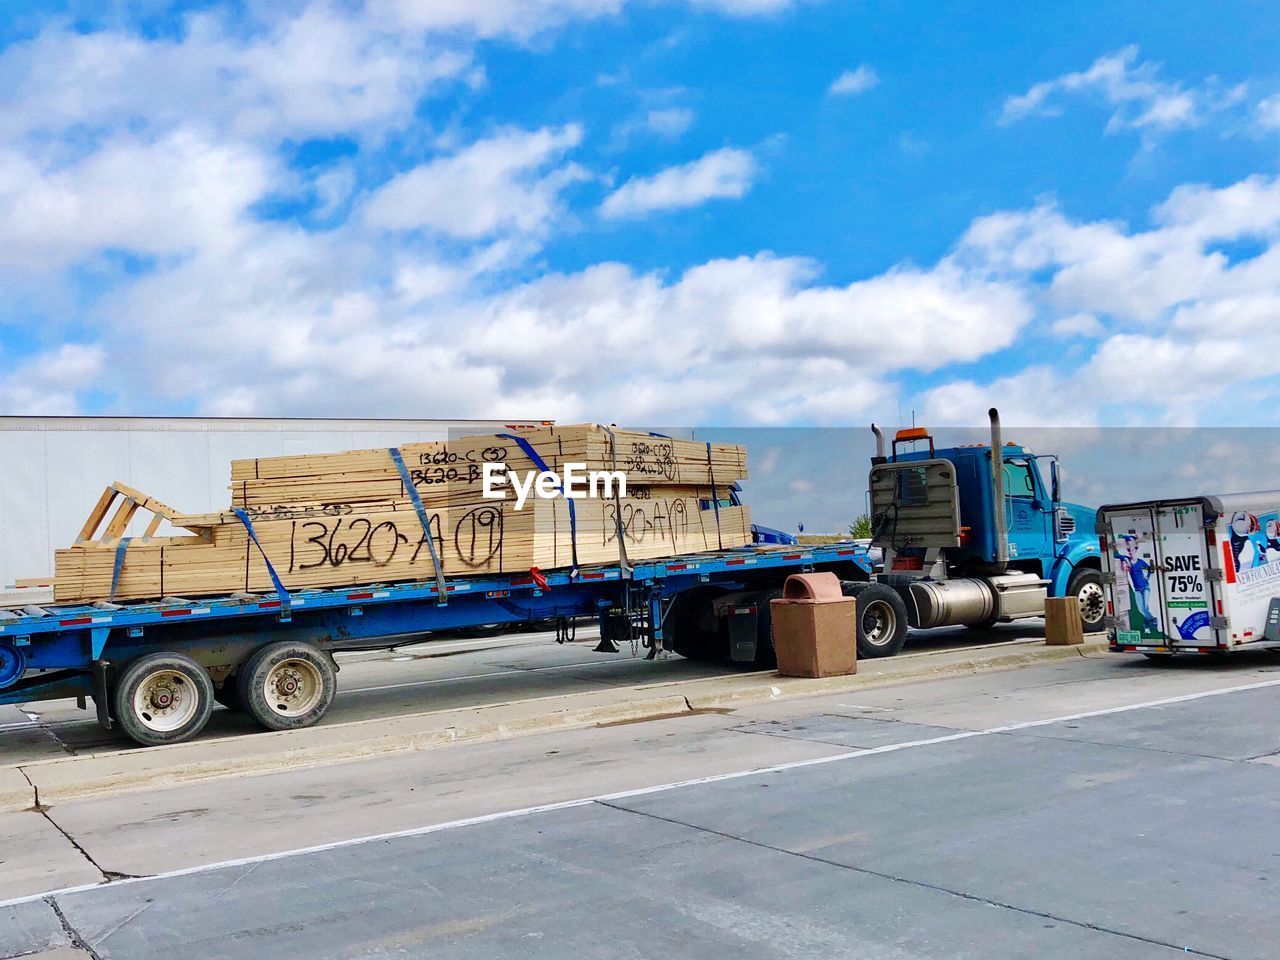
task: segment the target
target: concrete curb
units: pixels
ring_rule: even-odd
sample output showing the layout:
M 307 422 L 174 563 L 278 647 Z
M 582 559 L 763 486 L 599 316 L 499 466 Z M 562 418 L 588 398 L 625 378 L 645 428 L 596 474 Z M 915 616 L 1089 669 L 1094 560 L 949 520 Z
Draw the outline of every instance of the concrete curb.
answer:
M 327 766 L 371 758 L 429 750 L 455 743 L 492 741 L 519 736 L 659 718 L 775 700 L 846 692 L 866 688 L 1004 670 L 1086 656 L 1106 650 L 1098 641 L 1074 647 L 1047 647 L 1037 642 L 1017 641 L 963 651 L 943 651 L 864 663 L 859 674 L 817 680 L 746 674 L 549 697 L 316 727 L 300 731 L 247 735 L 160 747 L 60 758 L 0 769 L 0 812 L 187 784 L 203 781 Z

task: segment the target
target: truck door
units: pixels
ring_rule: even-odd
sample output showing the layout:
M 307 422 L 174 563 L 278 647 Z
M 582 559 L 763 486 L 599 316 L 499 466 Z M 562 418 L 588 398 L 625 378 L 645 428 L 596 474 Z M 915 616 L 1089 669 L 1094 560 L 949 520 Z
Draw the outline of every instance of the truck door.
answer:
M 1201 647 L 1217 645 L 1216 634 L 1211 625 L 1211 603 L 1210 586 L 1206 573 L 1208 561 L 1203 512 L 1200 504 L 1159 505 L 1155 510 L 1157 555 L 1160 562 L 1156 574 L 1159 584 L 1159 620 L 1173 647 Z
M 1052 512 L 1046 508 L 1046 494 L 1039 488 L 1032 462 L 1026 459 L 1008 460 L 1004 465 L 1004 484 L 1006 494 L 1010 560 L 1043 559 L 1047 545 L 1052 544 L 1052 532 L 1049 526 Z
M 1159 563 L 1155 542 L 1155 515 L 1151 508 L 1107 514 L 1106 521 L 1108 530 L 1106 563 L 1115 576 L 1112 591 L 1113 612 L 1116 624 L 1116 643 L 1125 646 L 1142 646 L 1165 647 L 1169 642 L 1161 627 L 1163 608 L 1159 598 L 1159 583 L 1153 578 Z

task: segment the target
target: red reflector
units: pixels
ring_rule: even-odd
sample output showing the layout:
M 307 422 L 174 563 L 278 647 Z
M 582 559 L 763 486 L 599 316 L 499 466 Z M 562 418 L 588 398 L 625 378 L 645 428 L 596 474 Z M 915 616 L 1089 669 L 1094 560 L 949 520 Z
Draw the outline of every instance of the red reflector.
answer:
M 1109 616 L 1114 616 L 1114 608 L 1112 600 L 1107 600 L 1107 612 Z
M 1249 637 L 1253 635 L 1253 631 L 1251 630 L 1247 630 L 1249 631 L 1243 631 L 1242 636 L 1247 637 Z
M 1196 649 L 1201 653 L 1208 653 L 1215 652 L 1217 648 L 1215 647 L 1201 647 Z
M 81 617 L 79 618 L 75 618 L 62 620 L 58 621 L 60 626 L 75 626 L 89 624 L 93 621 L 91 617 Z
M 514 577 L 511 581 L 512 585 L 527 585 L 534 582 L 532 577 Z
M 177 617 L 190 615 L 193 611 L 190 609 L 182 609 L 178 610 L 166 610 L 161 612 L 162 618 Z
M 726 561 L 726 565 L 741 565 L 745 563 L 745 559 L 731 559 Z
M 263 601 L 258 603 L 258 607 L 261 609 L 266 609 L 277 608 L 281 606 L 281 602 L 277 600 L 278 601 Z
M 783 557 L 784 560 L 798 560 L 803 558 L 804 554 L 788 554 Z
M 589 572 L 582 574 L 582 578 L 586 580 L 598 580 L 604 578 L 604 574 L 601 572 Z
M 858 551 L 851 549 L 842 549 L 836 551 L 838 556 L 848 556 L 853 555 Z
M 924 557 L 915 557 L 902 556 L 895 557 L 892 566 L 892 570 L 906 570 L 910 571 L 923 570 L 924 561 Z
M 373 598 L 373 593 L 369 592 L 364 592 L 362 593 L 352 593 L 347 595 L 347 600 L 365 600 Z
M 1217 602 L 1217 611 L 1219 616 L 1223 616 L 1223 606 L 1222 601 L 1220 598 Z
M 688 568 L 688 564 L 670 564 L 666 567 L 668 571 L 682 571 Z

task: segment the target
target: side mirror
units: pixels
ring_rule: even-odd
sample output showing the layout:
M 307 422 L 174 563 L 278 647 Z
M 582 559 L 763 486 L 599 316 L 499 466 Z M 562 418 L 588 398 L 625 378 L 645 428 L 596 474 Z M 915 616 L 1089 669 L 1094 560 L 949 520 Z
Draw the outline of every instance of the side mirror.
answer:
M 1060 489 L 1060 474 L 1058 461 L 1055 459 L 1050 462 L 1051 484 L 1051 499 L 1055 504 L 1059 503 L 1061 498 Z

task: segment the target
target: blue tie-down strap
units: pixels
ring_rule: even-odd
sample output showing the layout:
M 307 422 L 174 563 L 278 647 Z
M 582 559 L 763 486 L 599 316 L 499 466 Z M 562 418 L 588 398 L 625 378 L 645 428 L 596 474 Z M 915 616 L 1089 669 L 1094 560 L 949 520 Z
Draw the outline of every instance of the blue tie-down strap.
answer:
M 443 605 L 448 603 L 447 586 L 440 557 L 431 533 L 429 516 L 398 448 L 389 448 L 388 452 L 399 473 L 403 486 L 417 513 L 434 567 L 438 594 L 438 602 Z
M 127 548 L 132 538 L 125 537 L 121 539 L 116 550 L 114 558 L 111 585 L 108 600 L 114 601 L 124 561 Z
M 530 443 L 525 438 L 512 434 L 496 434 L 497 438 L 513 440 L 532 462 L 538 470 L 544 473 L 551 473 L 552 471 Z M 578 578 L 579 568 L 576 534 L 576 512 L 574 500 L 566 496 L 569 512 L 571 540 L 571 551 L 572 567 L 570 573 L 570 579 Z M 563 494 L 563 484 L 558 487 Z
M 714 475 L 714 470 L 712 458 L 712 443 L 707 441 L 706 445 L 710 482 L 717 529 L 718 548 L 723 549 L 723 544 L 721 530 L 718 491 Z
M 259 540 L 247 514 L 242 508 L 233 508 L 234 513 L 244 526 L 250 539 L 258 549 L 277 593 L 281 606 L 281 619 L 286 621 L 291 619 L 291 597 L 280 579 Z
M 624 578 L 631 579 L 632 571 L 627 554 L 625 540 L 625 526 L 623 520 L 620 499 L 615 489 L 615 524 L 619 547 L 619 563 L 621 572 Z M 618 470 L 617 457 L 617 441 L 612 429 L 606 426 L 604 429 L 609 439 L 611 454 L 611 464 L 615 472 Z M 651 432 L 651 436 L 660 436 Z

